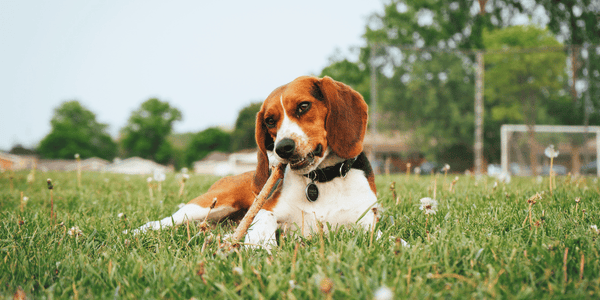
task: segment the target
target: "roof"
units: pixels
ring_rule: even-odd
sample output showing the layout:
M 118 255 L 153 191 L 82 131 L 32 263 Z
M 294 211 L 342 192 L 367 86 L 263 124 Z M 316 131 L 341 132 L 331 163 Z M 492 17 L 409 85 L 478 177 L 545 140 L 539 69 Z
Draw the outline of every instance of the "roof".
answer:
M 229 156 L 229 154 L 217 151 L 213 151 L 200 161 L 227 161 Z
M 105 167 L 104 171 L 113 173 L 130 174 L 130 175 L 137 174 L 153 174 L 155 170 L 160 170 L 164 172 L 168 172 L 173 171 L 169 167 L 156 163 L 156 162 L 138 157 L 133 157 L 122 160 L 118 161 L 118 160 L 114 163 Z
M 110 164 L 110 162 L 104 159 L 96 157 L 92 157 L 92 158 L 85 159 L 80 161 L 81 168 L 82 170 L 93 171 L 100 171 L 106 166 Z M 66 166 L 65 170 L 68 171 L 72 171 L 77 169 L 77 163 L 76 161 Z
M 67 166 L 68 166 L 76 161 L 75 160 L 55 159 L 40 159 L 38 165 L 38 169 L 45 172 L 48 171 L 65 171 Z

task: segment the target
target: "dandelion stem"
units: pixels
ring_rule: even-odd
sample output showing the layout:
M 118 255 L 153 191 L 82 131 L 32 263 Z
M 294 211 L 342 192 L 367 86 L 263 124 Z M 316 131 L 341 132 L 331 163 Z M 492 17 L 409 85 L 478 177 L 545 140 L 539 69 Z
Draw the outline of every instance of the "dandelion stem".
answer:
M 81 188 L 81 163 L 79 158 L 77 158 L 77 178 L 78 188 Z
M 583 279 L 584 266 L 585 260 L 583 252 L 581 255 L 580 266 L 580 281 L 584 280 Z
M 549 180 L 549 186 L 551 195 L 553 195 L 553 184 L 552 180 L 553 174 L 553 157 L 551 157 L 550 160 L 551 160 L 550 163 Z
M 23 193 L 21 190 L 20 195 L 20 210 L 22 214 L 24 210 L 23 208 L 24 204 L 23 197 Z
M 563 265 L 564 279 L 565 285 L 568 281 L 567 270 L 568 250 L 569 250 L 568 246 L 565 250 L 563 260 Z
M 434 178 L 434 182 L 433 197 L 431 198 L 436 199 L 437 185 L 437 177 Z
M 392 183 L 390 185 L 390 189 L 392 193 L 393 197 L 396 201 L 396 205 L 400 204 L 399 203 L 399 196 L 398 198 L 396 192 L 395 187 L 395 183 L 393 180 Z
M 185 184 L 185 180 L 182 180 L 180 186 L 179 195 L 178 193 L 179 198 L 181 198 L 184 192 Z
M 527 221 L 531 216 L 532 203 L 529 203 L 529 209 L 528 214 L 522 224 L 522 227 L 524 227 Z

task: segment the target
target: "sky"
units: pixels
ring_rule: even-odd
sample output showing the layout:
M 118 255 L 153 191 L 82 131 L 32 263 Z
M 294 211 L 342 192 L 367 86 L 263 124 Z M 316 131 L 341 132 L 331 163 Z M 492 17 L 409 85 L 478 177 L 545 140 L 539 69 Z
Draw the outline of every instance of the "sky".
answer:
M 239 111 L 250 103 L 264 100 L 272 90 L 302 75 L 318 75 L 336 52 L 352 58 L 352 48 L 364 46 L 363 36 L 369 15 L 383 11 L 382 0 L 224 1 L 168 1 L 64 0 L 42 1 L 1 0 L 0 6 L 0 150 L 9 151 L 16 143 L 33 148 L 51 131 L 50 122 L 54 111 L 63 101 L 76 100 L 96 114 L 96 121 L 109 125 L 109 132 L 115 139 L 120 129 L 126 125 L 131 112 L 139 108 L 140 104 L 151 98 L 167 101 L 182 112 L 183 120 L 174 124 L 174 132 L 197 132 L 212 126 L 232 127 Z

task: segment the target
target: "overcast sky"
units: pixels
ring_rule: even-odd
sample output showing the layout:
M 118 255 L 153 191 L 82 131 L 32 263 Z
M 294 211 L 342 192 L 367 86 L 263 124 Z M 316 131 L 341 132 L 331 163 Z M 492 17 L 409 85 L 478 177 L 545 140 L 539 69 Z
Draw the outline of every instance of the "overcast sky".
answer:
M 80 1 L 43 1 L 1 0 L 0 5 L 0 149 L 7 150 L 17 143 L 33 148 L 50 130 L 50 121 L 54 109 L 64 101 L 76 99 L 97 115 L 98 122 L 110 124 L 110 132 L 113 138 L 126 123 L 130 113 L 152 96 L 167 101 L 182 111 L 184 120 L 175 124 L 175 132 L 196 132 L 211 126 L 232 126 L 240 109 L 254 101 L 261 101 L 275 88 L 301 75 L 318 74 L 338 48 L 345 54 L 353 47 L 365 45 L 362 37 L 369 14 L 382 11 L 383 5 L 380 0 L 230 1 Z

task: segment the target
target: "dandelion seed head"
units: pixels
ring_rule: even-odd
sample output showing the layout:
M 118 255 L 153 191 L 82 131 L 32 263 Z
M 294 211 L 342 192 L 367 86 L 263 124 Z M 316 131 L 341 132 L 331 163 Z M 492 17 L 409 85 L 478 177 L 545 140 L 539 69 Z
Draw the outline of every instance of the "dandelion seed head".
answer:
M 319 284 L 319 288 L 322 293 L 327 294 L 331 293 L 331 292 L 333 288 L 333 282 L 331 279 L 327 278 L 323 278 L 320 282 Z
M 374 299 L 379 300 L 390 300 L 394 298 L 394 295 L 392 290 L 386 286 L 382 286 L 376 290 L 374 294 Z
M 121 212 L 121 214 L 120 212 L 117 216 L 120 218 L 122 218 L 126 215 L 125 214 Z
M 290 288 L 290 289 L 294 289 L 296 288 L 296 284 L 295 280 L 289 280 L 289 283 L 288 281 Z
M 152 182 L 153 178 L 152 180 L 152 177 L 148 177 L 147 180 L 148 183 Z
M 421 204 L 419 208 L 420 210 L 424 210 L 425 215 L 426 214 L 436 214 L 437 210 L 438 202 L 434 199 L 428 197 L 420 199 Z
M 80 157 L 79 153 L 77 153 L 74 155 L 75 159 L 79 159 Z
M 82 231 L 76 226 L 74 226 L 69 229 L 68 234 L 73 237 L 82 235 Z
M 26 202 L 30 199 L 26 196 L 24 196 L 22 199 L 23 202 Z
M 166 179 L 166 175 L 165 174 L 162 170 L 156 169 L 154 171 L 154 180 L 160 182 L 164 181 Z
M 558 156 L 559 155 L 559 151 L 555 149 L 553 144 L 552 144 L 546 148 L 544 152 L 545 155 L 549 158 L 554 158 Z
M 232 270 L 233 274 L 241 276 L 244 272 L 242 268 L 240 267 L 234 267 Z

